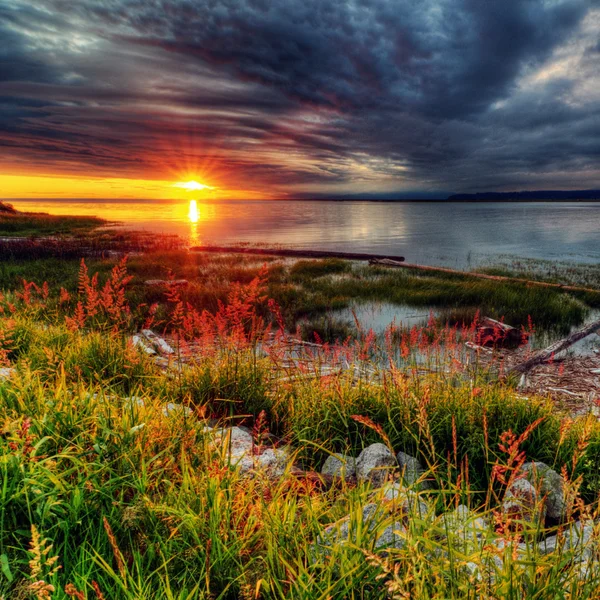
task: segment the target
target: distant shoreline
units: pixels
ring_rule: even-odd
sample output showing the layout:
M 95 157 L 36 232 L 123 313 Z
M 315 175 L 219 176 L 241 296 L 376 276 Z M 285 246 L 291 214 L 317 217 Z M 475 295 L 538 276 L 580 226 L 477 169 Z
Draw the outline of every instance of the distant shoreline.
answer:
M 203 203 L 245 203 L 254 202 L 258 203 L 287 202 L 360 202 L 385 203 L 422 203 L 426 204 L 439 203 L 474 203 L 497 204 L 504 203 L 519 204 L 542 203 L 583 203 L 600 202 L 600 194 L 598 197 L 582 198 L 477 198 L 467 198 L 461 197 L 457 198 L 415 199 L 405 198 L 399 199 L 377 198 L 290 198 L 268 199 L 213 199 L 209 198 L 203 199 L 195 198 L 185 199 L 177 198 L 171 199 L 123 198 L 29 198 L 11 198 L 1 199 L 0 202 L 19 202 L 34 203 L 42 201 L 51 203 L 76 202 L 88 204 L 99 203 L 120 203 L 124 204 L 149 203 L 188 202 L 193 199 Z

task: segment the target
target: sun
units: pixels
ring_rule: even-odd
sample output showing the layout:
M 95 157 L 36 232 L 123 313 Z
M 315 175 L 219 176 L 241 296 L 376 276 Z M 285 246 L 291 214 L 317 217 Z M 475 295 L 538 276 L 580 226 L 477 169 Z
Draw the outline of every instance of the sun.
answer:
M 193 180 L 188 181 L 174 183 L 173 186 L 174 187 L 180 188 L 190 192 L 194 191 L 207 190 L 212 190 L 216 188 L 198 182 Z

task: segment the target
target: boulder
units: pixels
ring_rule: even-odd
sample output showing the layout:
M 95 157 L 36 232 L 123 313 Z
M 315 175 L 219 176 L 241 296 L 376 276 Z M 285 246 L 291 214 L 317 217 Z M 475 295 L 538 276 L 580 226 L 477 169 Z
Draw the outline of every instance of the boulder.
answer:
M 442 515 L 440 520 L 443 528 L 448 534 L 461 537 L 466 541 L 480 541 L 489 535 L 492 531 L 490 525 L 486 519 L 479 517 L 465 505 L 459 505 L 455 510 Z
M 161 412 L 165 417 L 174 416 L 178 414 L 182 414 L 186 416 L 189 416 L 193 414 L 193 410 L 183 404 L 169 402 L 162 407 Z
M 342 543 L 353 542 L 351 538 L 352 520 L 350 514 L 339 521 L 327 527 L 319 537 L 317 541 L 318 545 L 330 545 Z M 373 502 L 364 506 L 360 517 L 354 525 L 364 528 L 366 525 L 367 531 L 372 531 L 377 527 L 377 522 L 383 514 L 382 508 Z
M 393 469 L 397 467 L 397 463 L 395 457 L 385 445 L 380 443 L 375 443 L 364 449 L 356 460 L 356 474 L 358 479 L 364 481 L 370 481 L 374 487 L 381 487 L 388 477 Z
M 419 489 L 430 489 L 433 482 L 421 479 L 425 476 L 426 471 L 419 461 L 415 458 L 403 452 L 399 452 L 396 456 L 397 461 L 399 465 L 403 480 L 406 485 L 412 486 L 418 483 Z
M 356 459 L 353 457 L 341 454 L 331 454 L 326 460 L 322 468 L 321 473 L 326 476 L 333 477 L 340 477 L 346 480 L 355 476 L 356 472 Z
M 593 556 L 595 550 L 598 546 L 597 542 L 594 538 L 594 525 L 593 521 L 577 521 L 563 531 L 560 537 L 556 535 L 549 536 L 537 544 L 540 554 L 550 554 L 560 549 L 562 551 L 573 551 L 574 556 L 577 560 L 581 560 L 589 558 Z
M 541 462 L 531 462 L 523 465 L 522 472 L 528 480 L 543 497 L 548 518 L 559 521 L 564 520 L 567 510 L 564 488 L 565 482 L 561 475 L 545 464 Z
M 405 539 L 404 535 L 406 531 L 406 526 L 401 521 L 396 521 L 384 529 L 383 531 L 376 540 L 374 545 L 374 549 L 391 548 L 401 549 L 405 544 Z
M 525 478 L 515 480 L 507 490 L 502 505 L 502 511 L 513 520 L 523 521 L 531 523 L 537 522 L 537 520 L 543 521 L 545 514 L 545 506 L 538 501 L 538 496 L 536 490 L 530 482 Z
M 387 509 L 397 515 L 400 514 L 403 518 L 408 519 L 413 516 L 421 518 L 428 513 L 428 507 L 426 503 L 421 500 L 418 494 L 411 490 L 407 489 L 398 483 L 385 484 L 381 491 L 384 492 L 379 496 L 380 492 L 378 492 L 378 497 L 388 504 Z
M 11 367 L 1 367 L 0 370 L 0 381 L 5 380 L 7 380 L 13 377 L 16 373 L 16 369 Z
M 216 438 L 215 441 L 219 444 L 227 443 L 232 457 L 240 456 L 250 452 L 251 455 L 254 443 L 252 436 L 247 430 L 236 426 L 231 428 L 216 429 L 212 431 Z
M 291 457 L 289 449 L 286 447 L 281 448 L 266 448 L 261 455 L 255 457 L 255 462 L 259 469 L 264 469 L 272 477 L 280 477 L 284 474 Z

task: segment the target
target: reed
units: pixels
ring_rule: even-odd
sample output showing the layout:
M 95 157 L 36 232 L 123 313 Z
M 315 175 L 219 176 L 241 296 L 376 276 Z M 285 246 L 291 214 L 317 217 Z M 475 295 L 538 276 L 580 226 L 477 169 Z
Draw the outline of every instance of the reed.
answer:
M 188 303 L 185 291 L 173 290 L 160 301 L 165 305 L 161 324 L 186 368 L 163 370 L 130 342 L 140 322 L 153 322 L 159 311 L 132 302 L 129 265 L 109 263 L 98 274 L 83 263 L 63 288 L 28 281 L 4 292 L 0 300 L 0 358 L 15 374 L 0 382 L 0 594 L 6 597 L 159 599 L 208 598 L 593 598 L 598 597 L 597 561 L 577 562 L 574 548 L 564 547 L 545 555 L 537 543 L 543 533 L 566 535 L 579 521 L 596 518 L 596 502 L 600 487 L 600 425 L 591 418 L 571 419 L 543 398 L 521 399 L 509 383 L 500 383 L 489 369 L 464 361 L 463 344 L 474 328 L 430 325 L 408 331 L 389 331 L 383 342 L 360 328 L 356 337 L 339 344 L 299 347 L 290 361 L 282 312 L 270 296 L 269 268 L 250 267 L 255 277 L 229 287 L 212 312 Z M 375 441 L 419 457 L 434 489 L 416 491 L 426 508 L 420 511 L 414 505 L 401 517 L 382 510 L 367 527 L 362 515 L 369 501 L 385 507 L 381 494 L 365 483 L 342 482 L 327 488 L 314 475 L 330 452 L 356 454 Z M 497 511 L 509 479 L 524 459 L 543 461 L 565 475 L 570 506 L 567 521 L 542 532 L 539 525 L 507 523 Z M 292 457 L 308 474 L 301 477 L 290 468 L 275 480 L 260 472 L 248 478 L 231 461 L 206 426 L 218 424 L 250 426 L 257 445 L 267 444 L 271 434 L 292 448 Z M 473 510 L 469 523 L 481 518 L 492 522 L 483 539 L 450 531 L 444 515 L 462 502 Z M 324 527 L 349 516 L 349 543 L 323 542 Z M 380 533 L 392 524 L 397 530 L 398 546 L 382 550 L 375 547 Z M 164 413 L 166 402 L 177 402 L 192 410 Z M 585 544 L 590 556 L 597 552 L 596 533 Z

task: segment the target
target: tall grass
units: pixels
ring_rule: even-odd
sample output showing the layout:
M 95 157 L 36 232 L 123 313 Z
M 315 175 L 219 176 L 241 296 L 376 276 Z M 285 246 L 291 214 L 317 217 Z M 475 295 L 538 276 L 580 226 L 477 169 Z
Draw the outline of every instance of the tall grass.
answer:
M 232 287 L 213 313 L 196 309 L 175 289 L 164 300 L 165 329 L 183 365 L 163 370 L 133 346 L 129 337 L 141 319 L 150 325 L 158 312 L 128 303 L 129 276 L 123 263 L 98 278 L 81 265 L 77 282 L 63 290 L 26 283 L 0 299 L 0 359 L 16 372 L 0 384 L 0 593 L 9 598 L 117 598 L 122 599 L 197 598 L 595 598 L 599 592 L 595 562 L 577 563 L 574 548 L 543 555 L 537 543 L 543 533 L 569 532 L 578 518 L 595 517 L 595 501 L 600 490 L 600 426 L 591 419 L 570 420 L 542 398 L 525 401 L 476 364 L 461 362 L 462 340 L 471 330 L 426 328 L 389 336 L 383 349 L 368 331 L 342 345 L 290 348 L 280 309 L 267 296 L 266 270 L 245 284 Z M 357 455 L 367 444 L 381 441 L 420 458 L 434 489 L 418 492 L 425 510 L 400 510 L 364 483 L 338 482 L 330 487 L 313 473 L 333 451 Z M 506 522 L 497 511 L 517 457 L 546 462 L 567 477 L 573 511 L 568 522 L 542 533 L 539 525 Z M 290 448 L 301 473 L 291 469 L 275 480 L 262 470 L 245 477 L 207 426 L 216 424 L 254 426 L 263 439 L 266 428 Z M 446 514 L 461 502 L 475 510 L 462 530 L 449 529 Z M 325 527 L 347 519 L 349 540 L 326 538 Z M 396 530 L 396 547 L 377 549 L 376 540 L 391 525 Z M 489 520 L 483 540 L 467 533 L 477 517 Z M 163 410 L 168 401 L 186 405 L 192 412 Z M 364 507 L 374 501 L 378 509 L 365 518 Z

